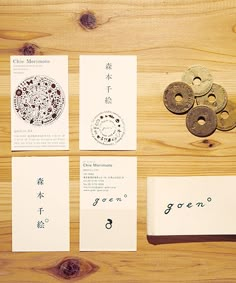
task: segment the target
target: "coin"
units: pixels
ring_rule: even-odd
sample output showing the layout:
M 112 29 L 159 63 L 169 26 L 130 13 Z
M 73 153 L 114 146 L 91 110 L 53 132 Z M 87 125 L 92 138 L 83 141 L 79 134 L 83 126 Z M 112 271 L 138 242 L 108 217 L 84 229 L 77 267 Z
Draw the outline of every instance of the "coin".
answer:
M 217 129 L 221 130 L 222 131 L 227 131 L 233 129 L 236 125 L 236 104 L 231 101 L 228 101 L 226 106 L 222 111 L 217 114 Z
M 194 102 L 194 97 L 192 88 L 187 84 L 183 82 L 173 82 L 165 89 L 164 94 L 163 100 L 165 105 L 168 110 L 172 112 L 177 114 L 181 114 L 185 113 L 193 106 Z
M 213 82 L 213 78 L 209 71 L 206 68 L 199 65 L 198 65 L 190 67 L 183 75 L 182 78 L 183 82 L 184 82 L 190 85 L 192 88 L 195 96 L 201 96 L 207 93 L 211 89 Z
M 224 88 L 221 86 L 217 84 L 213 83 L 212 87 L 208 93 L 203 96 L 200 96 L 196 98 L 196 101 L 198 105 L 203 105 L 207 106 L 211 108 L 217 113 L 221 111 L 226 106 L 228 98 L 227 99 L 227 94 Z
M 196 106 L 189 111 L 186 116 L 186 125 L 189 131 L 194 135 L 200 137 L 206 137 L 212 134 L 216 129 L 217 124 L 217 120 L 215 111 L 210 108 L 206 106 Z

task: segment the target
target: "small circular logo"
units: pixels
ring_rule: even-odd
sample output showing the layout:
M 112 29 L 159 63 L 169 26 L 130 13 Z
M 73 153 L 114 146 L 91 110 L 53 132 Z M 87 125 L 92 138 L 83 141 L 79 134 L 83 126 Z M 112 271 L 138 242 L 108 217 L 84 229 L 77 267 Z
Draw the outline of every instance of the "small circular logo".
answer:
M 32 125 L 37 126 L 41 126 L 46 125 L 52 123 L 60 116 L 63 111 L 65 102 L 64 92 L 60 86 L 56 81 L 51 78 L 43 76 L 37 75 L 26 79 L 19 84 L 15 92 L 14 99 L 14 107 L 19 117 L 26 122 Z
M 92 120 L 91 130 L 93 138 L 98 142 L 104 145 L 112 145 L 118 143 L 122 138 L 125 132 L 125 126 L 123 121 L 121 117 L 117 114 L 113 112 L 109 111 L 105 111 L 100 113 Z

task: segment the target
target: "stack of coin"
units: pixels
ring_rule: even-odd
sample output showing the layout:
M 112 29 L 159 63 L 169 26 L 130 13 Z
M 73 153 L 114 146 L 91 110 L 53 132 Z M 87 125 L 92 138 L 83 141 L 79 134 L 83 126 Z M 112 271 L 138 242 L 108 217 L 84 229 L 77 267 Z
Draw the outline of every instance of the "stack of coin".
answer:
M 173 113 L 178 114 L 183 114 L 187 113 L 186 118 L 186 125 L 188 130 L 194 135 L 200 137 L 206 137 L 212 134 L 217 129 L 224 131 L 228 131 L 236 127 L 236 106 L 233 102 L 229 101 L 225 89 L 220 85 L 213 83 L 213 78 L 208 69 L 199 65 L 189 67 L 182 76 L 182 81 L 174 82 L 169 85 L 165 90 L 163 100 L 167 109 Z M 193 107 L 195 103 L 196 107 Z

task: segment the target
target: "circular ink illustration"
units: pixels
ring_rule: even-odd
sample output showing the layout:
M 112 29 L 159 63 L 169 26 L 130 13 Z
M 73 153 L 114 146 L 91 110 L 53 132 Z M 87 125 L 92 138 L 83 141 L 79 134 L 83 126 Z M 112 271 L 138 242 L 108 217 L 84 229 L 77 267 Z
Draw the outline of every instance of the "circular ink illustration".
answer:
M 91 130 L 93 138 L 98 142 L 104 145 L 112 145 L 118 143 L 122 138 L 125 132 L 125 126 L 123 121 L 119 115 L 113 112 L 107 111 L 99 113 L 93 120 L 91 126 Z
M 37 126 L 41 126 L 46 125 L 52 123 L 60 116 L 63 111 L 65 102 L 65 98 L 63 90 L 57 82 L 51 78 L 43 76 L 37 75 L 26 79 L 19 84 L 15 92 L 14 99 L 14 107 L 20 118 L 26 122 L 33 125 Z

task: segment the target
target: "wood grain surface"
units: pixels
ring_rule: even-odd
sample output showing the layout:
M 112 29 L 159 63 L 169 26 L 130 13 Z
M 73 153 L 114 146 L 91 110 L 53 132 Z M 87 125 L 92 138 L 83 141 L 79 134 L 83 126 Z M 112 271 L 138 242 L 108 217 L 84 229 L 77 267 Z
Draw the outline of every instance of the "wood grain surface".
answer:
M 228 132 L 216 131 L 210 138 L 201 139 L 190 134 L 185 127 L 185 115 L 177 116 L 167 111 L 162 102 L 163 91 L 168 84 L 181 78 L 183 71 L 191 65 L 200 64 L 210 69 L 215 82 L 222 85 L 227 91 L 230 100 L 236 102 L 236 0 L 197 0 L 193 1 L 185 0 L 87 0 L 0 0 L 0 7 L 0 282 L 61 282 L 65 281 L 100 282 L 214 282 L 222 283 L 236 282 L 236 242 L 175 243 L 155 246 L 148 243 L 146 237 L 146 176 L 215 175 L 236 175 L 236 129 Z M 10 143 L 10 56 L 19 54 L 41 54 L 48 55 L 69 54 L 70 141 L 70 152 L 54 151 L 11 152 Z M 138 56 L 138 144 L 136 152 L 91 152 L 78 150 L 79 126 L 79 58 L 80 54 L 133 54 Z M 70 211 L 71 251 L 66 253 L 57 252 L 45 253 L 11 253 L 11 156 L 50 156 L 52 155 L 70 155 Z M 81 155 L 121 155 L 138 156 L 138 252 L 79 252 L 79 160 Z M 97 18 L 94 28 L 83 28 L 80 23 L 80 16 L 89 11 Z

